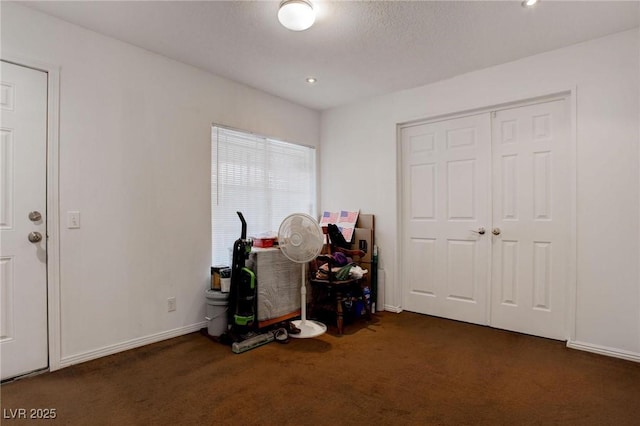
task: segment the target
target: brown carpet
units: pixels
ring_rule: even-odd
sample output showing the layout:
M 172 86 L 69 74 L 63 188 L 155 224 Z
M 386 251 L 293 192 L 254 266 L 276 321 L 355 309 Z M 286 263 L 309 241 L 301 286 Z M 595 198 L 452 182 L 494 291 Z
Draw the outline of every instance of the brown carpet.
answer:
M 45 374 L 1 385 L 2 424 L 27 424 L 20 420 L 7 420 L 9 409 L 56 408 L 57 418 L 39 424 L 99 425 L 174 424 L 218 424 L 329 425 L 333 424 L 508 425 L 534 424 L 589 425 L 640 425 L 640 364 L 569 349 L 559 342 L 411 313 L 379 313 L 370 323 L 358 322 L 346 326 L 345 335 L 335 336 L 335 328 L 317 339 L 293 340 L 285 346 L 274 342 L 242 354 L 233 354 L 229 348 L 211 340 L 201 333 L 195 333 Z

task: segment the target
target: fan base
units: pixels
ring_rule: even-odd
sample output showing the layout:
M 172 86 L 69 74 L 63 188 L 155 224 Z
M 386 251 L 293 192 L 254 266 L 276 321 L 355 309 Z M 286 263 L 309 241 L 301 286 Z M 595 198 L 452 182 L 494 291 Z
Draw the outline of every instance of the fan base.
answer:
M 309 338 L 316 337 L 325 333 L 327 329 L 326 325 L 316 321 L 310 320 L 296 320 L 290 322 L 302 331 L 297 334 L 289 334 L 289 337 L 294 338 Z

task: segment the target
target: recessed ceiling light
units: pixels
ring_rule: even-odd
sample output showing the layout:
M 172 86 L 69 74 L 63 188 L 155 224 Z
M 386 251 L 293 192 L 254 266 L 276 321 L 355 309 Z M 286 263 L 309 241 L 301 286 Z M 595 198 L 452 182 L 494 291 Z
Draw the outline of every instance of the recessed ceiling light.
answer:
M 525 0 L 522 2 L 522 6 L 525 7 L 532 7 L 537 4 L 539 0 Z
M 316 83 L 317 81 L 318 80 L 314 77 L 307 77 L 306 80 L 307 83 L 312 84 Z

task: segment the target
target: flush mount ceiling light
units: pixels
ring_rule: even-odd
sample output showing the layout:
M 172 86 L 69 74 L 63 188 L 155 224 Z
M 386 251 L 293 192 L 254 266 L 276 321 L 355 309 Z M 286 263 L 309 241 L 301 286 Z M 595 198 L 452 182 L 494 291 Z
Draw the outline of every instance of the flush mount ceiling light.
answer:
M 281 24 L 288 29 L 295 31 L 302 31 L 311 27 L 315 20 L 315 12 L 310 1 L 306 0 L 283 0 L 280 4 L 278 14 L 278 18 Z
M 532 7 L 538 3 L 538 0 L 525 0 L 522 2 L 522 6 L 525 7 Z
M 310 84 L 315 84 L 317 81 L 318 80 L 314 77 L 307 77 L 305 81 Z

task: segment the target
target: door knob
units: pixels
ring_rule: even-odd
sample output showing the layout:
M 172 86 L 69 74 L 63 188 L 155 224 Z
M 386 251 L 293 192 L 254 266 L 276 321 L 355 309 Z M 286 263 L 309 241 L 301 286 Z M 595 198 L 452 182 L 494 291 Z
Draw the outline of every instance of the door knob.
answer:
M 492 234 L 498 236 L 496 235 L 500 235 L 501 231 L 500 228 L 495 228 L 492 230 Z
M 471 230 L 471 232 L 481 235 L 484 235 L 486 231 L 484 227 L 479 227 L 478 230 Z
M 31 221 L 35 222 L 40 221 L 42 217 L 40 212 L 36 211 L 31 211 L 28 216 Z
M 30 232 L 28 235 L 28 240 L 33 243 L 36 243 L 41 241 L 42 239 L 43 238 L 41 233 L 36 231 L 37 232 Z

